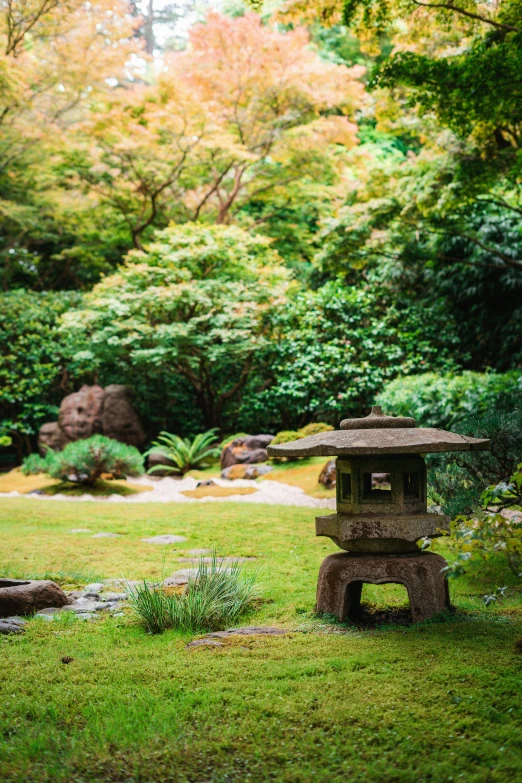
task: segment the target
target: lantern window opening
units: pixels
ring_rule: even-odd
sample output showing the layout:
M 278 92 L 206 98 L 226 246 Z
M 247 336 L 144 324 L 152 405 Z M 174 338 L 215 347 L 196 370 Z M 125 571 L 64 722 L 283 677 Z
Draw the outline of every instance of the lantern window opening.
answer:
M 392 496 L 391 487 L 391 472 L 362 472 L 362 494 L 363 500 L 391 501 Z

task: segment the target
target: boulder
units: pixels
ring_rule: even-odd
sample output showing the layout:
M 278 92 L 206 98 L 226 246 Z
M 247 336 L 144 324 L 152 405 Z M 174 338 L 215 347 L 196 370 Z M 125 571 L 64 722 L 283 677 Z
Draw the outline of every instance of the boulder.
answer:
M 49 422 L 42 425 L 39 432 L 38 441 L 39 454 L 43 457 L 49 448 L 55 451 L 61 451 L 68 442 L 70 442 L 64 432 L 60 427 L 58 422 Z
M 138 448 L 143 446 L 146 437 L 139 418 L 132 405 L 130 393 L 127 387 L 123 385 L 111 384 L 105 388 L 102 404 L 101 419 L 101 431 L 106 436 Z
M 221 470 L 237 464 L 251 464 L 264 462 L 268 460 L 268 455 L 266 449 L 275 436 L 267 434 L 261 434 L 261 435 L 249 436 L 238 438 L 227 445 L 222 451 L 220 460 Z
M 59 425 L 69 442 L 87 438 L 102 431 L 101 417 L 103 404 L 104 392 L 102 386 L 93 386 L 83 385 L 79 391 L 66 396 L 61 402 L 58 420 Z
M 221 474 L 222 478 L 230 480 L 241 479 L 255 479 L 273 470 L 272 466 L 259 464 L 255 465 L 243 464 L 236 464 L 224 469 Z
M 58 421 L 45 423 L 40 429 L 38 440 L 39 451 L 43 455 L 48 448 L 61 451 L 68 443 L 87 438 L 94 434 L 101 434 L 119 441 L 140 448 L 144 443 L 146 437 L 139 418 L 132 406 L 129 390 L 124 385 L 112 384 L 104 389 L 97 385 L 92 386 L 84 385 L 79 391 L 66 396 L 61 402 Z
M 331 459 L 324 465 L 319 476 L 318 482 L 323 486 L 328 489 L 332 489 L 336 487 L 336 459 Z
M 16 615 L 27 615 L 32 614 L 42 609 L 52 607 L 61 607 L 69 604 L 69 599 L 57 584 L 49 580 L 22 580 L 0 579 L 0 617 L 4 618 Z

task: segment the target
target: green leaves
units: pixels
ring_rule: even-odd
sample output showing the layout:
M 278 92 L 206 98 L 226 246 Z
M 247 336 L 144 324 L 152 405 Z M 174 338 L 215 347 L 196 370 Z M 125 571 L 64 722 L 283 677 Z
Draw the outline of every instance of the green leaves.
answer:
M 174 463 L 174 468 L 167 465 L 158 465 L 148 469 L 147 473 L 153 473 L 158 471 L 179 473 L 182 475 L 191 469 L 196 468 L 206 467 L 205 461 L 210 458 L 219 457 L 220 449 L 211 445 L 216 442 L 217 429 L 213 429 L 199 434 L 191 441 L 187 438 L 183 439 L 176 435 L 165 432 L 161 432 L 159 437 L 145 455 L 160 453 Z
M 110 473 L 115 476 L 140 475 L 143 471 L 143 458 L 137 449 L 101 435 L 95 435 L 89 438 L 70 443 L 60 452 L 56 452 L 49 449 L 44 458 L 40 458 L 35 455 L 30 455 L 24 462 L 22 471 L 26 474 L 44 472 L 55 478 L 92 486 L 103 473 Z

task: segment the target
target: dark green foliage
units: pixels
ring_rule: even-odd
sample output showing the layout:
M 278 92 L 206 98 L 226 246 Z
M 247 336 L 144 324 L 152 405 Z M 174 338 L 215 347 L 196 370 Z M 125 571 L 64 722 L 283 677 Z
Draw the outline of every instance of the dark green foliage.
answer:
M 516 470 L 518 464 L 522 459 L 522 409 L 506 411 L 493 408 L 484 414 L 465 417 L 456 423 L 453 429 L 458 432 L 480 438 L 487 438 L 491 440 L 491 450 L 482 452 L 459 452 L 431 456 L 429 464 L 429 480 L 433 497 L 441 505 L 443 512 L 454 518 L 458 515 L 472 515 L 479 505 L 482 494 L 488 486 L 507 483 Z
M 27 474 L 43 472 L 49 474 L 53 478 L 93 486 L 98 478 L 104 473 L 110 473 L 117 477 L 122 477 L 126 475 L 137 476 L 143 472 L 143 457 L 136 448 L 119 442 L 101 435 L 95 435 L 87 439 L 77 441 L 69 444 L 60 452 L 48 450 L 44 458 L 37 458 L 34 454 L 24 461 L 23 472 Z
M 207 432 L 199 433 L 192 441 L 188 438 L 184 439 L 176 435 L 166 432 L 162 432 L 145 456 L 154 453 L 160 453 L 173 462 L 175 466 L 158 465 L 148 469 L 149 474 L 159 471 L 184 475 L 189 469 L 208 467 L 207 460 L 218 457 L 221 449 L 211 445 L 216 443 L 216 437 L 217 429 L 212 429 Z
M 81 295 L 72 292 L 38 293 L 19 290 L 0 295 L 0 434 L 11 435 L 20 461 L 23 454 L 30 452 L 38 429 L 44 422 L 55 419 L 60 401 L 68 386 L 67 365 L 72 346 L 67 333 L 59 331 L 59 319 L 61 314 L 71 308 L 81 306 Z
M 293 298 L 285 310 L 274 315 L 277 341 L 262 363 L 262 376 L 265 390 L 259 392 L 253 384 L 243 399 L 239 422 L 254 424 L 254 429 L 277 430 L 280 423 L 287 429 L 297 429 L 314 418 L 336 425 L 343 416 L 367 413 L 384 385 L 399 374 L 418 372 L 427 367 L 450 368 L 454 365 L 451 355 L 458 344 L 444 312 L 435 305 L 427 317 L 422 307 L 417 307 L 414 301 L 397 302 L 385 288 L 373 285 L 345 287 L 337 280 L 314 292 L 302 292 Z
M 511 411 L 519 406 L 522 392 L 522 371 L 513 371 L 509 373 L 480 373 L 466 371 L 443 374 L 432 372 L 398 378 L 390 382 L 378 396 L 377 402 L 382 405 L 386 413 L 399 416 L 413 416 L 419 426 L 453 429 L 456 423 L 473 415 L 482 416 L 494 409 L 498 411 Z M 474 423 L 473 427 L 480 426 Z
M 181 594 L 170 594 L 162 587 L 150 584 L 144 581 L 142 585 L 128 586 L 129 602 L 149 633 L 160 633 L 170 628 L 186 632 L 222 630 L 235 621 L 252 603 L 256 595 L 255 576 L 246 576 L 240 563 L 236 561 L 230 565 L 219 559 L 214 551 L 210 565 L 201 559 L 194 579 L 190 580 L 187 589 Z

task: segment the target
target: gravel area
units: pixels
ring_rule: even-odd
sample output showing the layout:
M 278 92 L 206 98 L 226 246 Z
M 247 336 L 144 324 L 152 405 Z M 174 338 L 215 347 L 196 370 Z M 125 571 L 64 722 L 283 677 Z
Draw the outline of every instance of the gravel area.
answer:
M 228 488 L 250 487 L 257 490 L 250 494 L 234 494 L 223 497 L 205 497 L 197 499 L 183 495 L 182 491 L 196 489 L 198 481 L 191 477 L 176 479 L 166 477 L 153 479 L 145 477 L 132 478 L 131 483 L 151 486 L 152 490 L 125 497 L 114 495 L 106 497 L 95 497 L 89 494 L 74 497 L 61 494 L 50 496 L 38 494 L 22 494 L 18 492 L 0 493 L 0 497 L 26 497 L 46 501 L 64 500 L 71 501 L 121 503 L 177 502 L 184 503 L 233 502 L 325 508 L 335 508 L 335 498 L 319 499 L 308 496 L 301 488 L 267 479 L 259 482 L 254 480 L 238 479 L 233 481 L 212 477 L 216 485 Z

